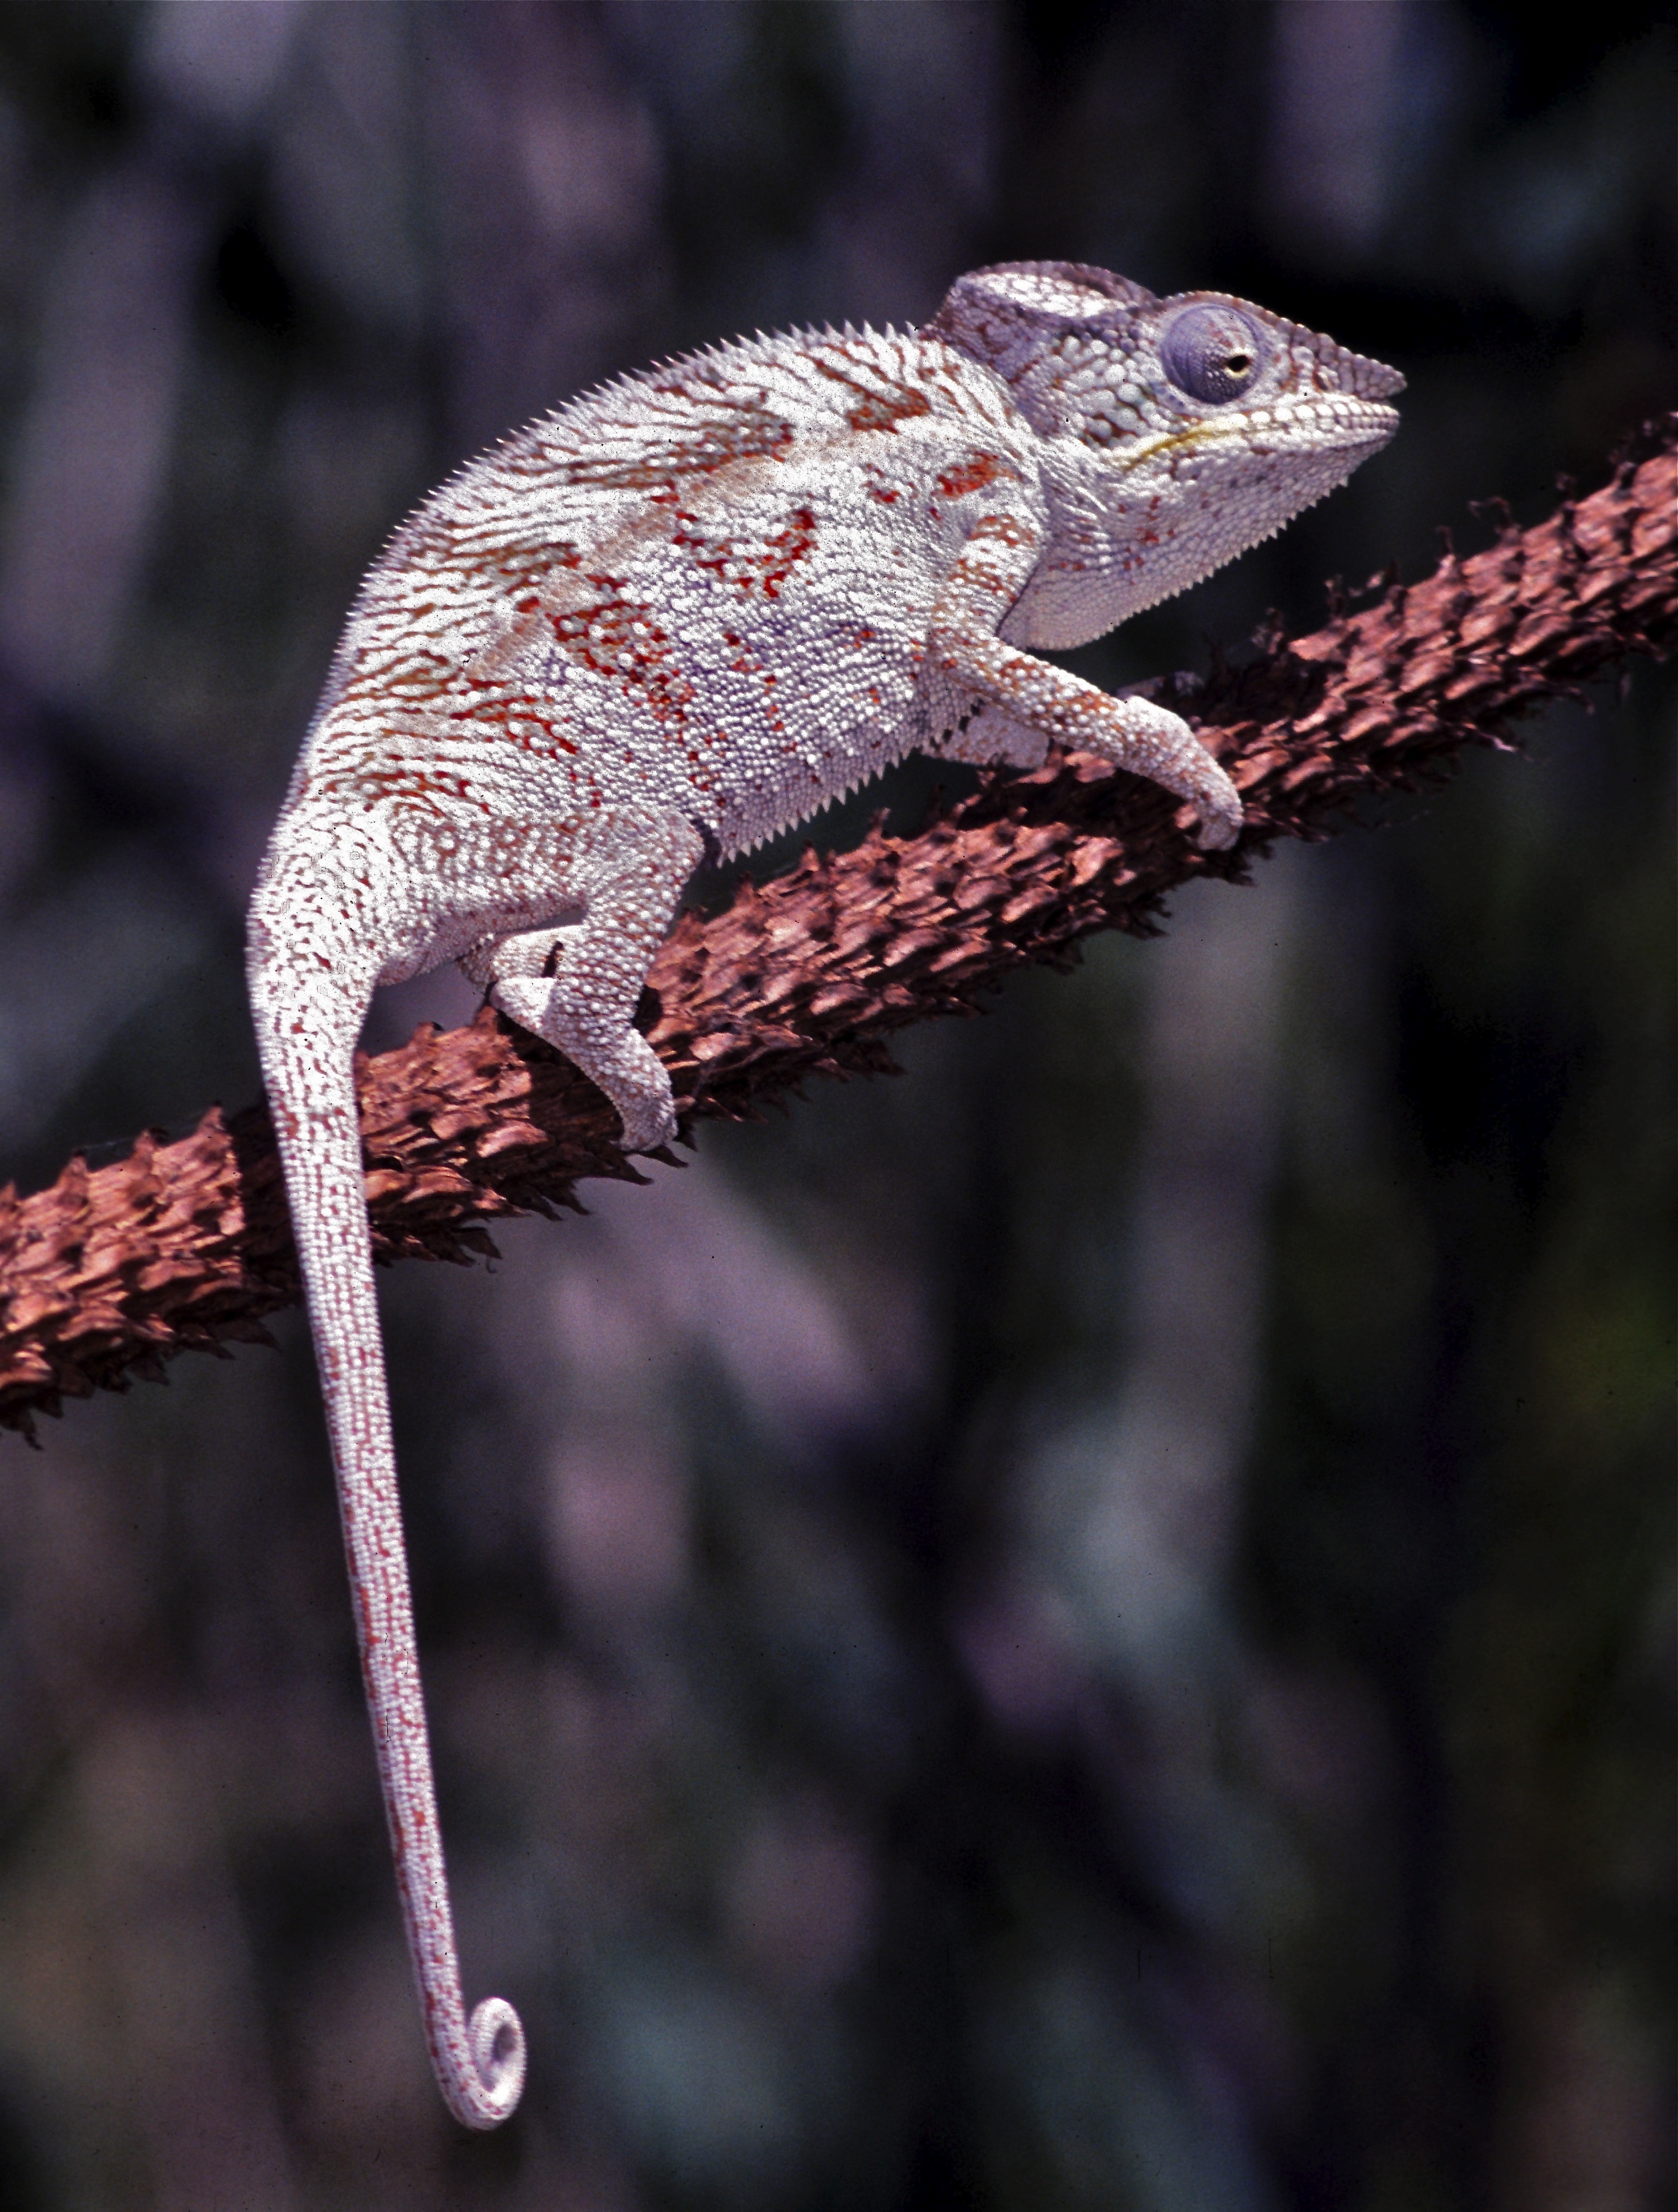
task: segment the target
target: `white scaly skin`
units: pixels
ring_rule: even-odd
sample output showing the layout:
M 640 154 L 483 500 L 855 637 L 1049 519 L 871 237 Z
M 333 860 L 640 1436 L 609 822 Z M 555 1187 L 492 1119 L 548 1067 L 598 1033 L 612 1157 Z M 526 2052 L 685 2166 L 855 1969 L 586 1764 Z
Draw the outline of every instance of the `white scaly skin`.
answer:
M 495 2126 L 518 2102 L 526 2057 L 518 2015 L 497 1998 L 464 2015 L 418 1677 L 374 1283 L 350 1058 L 373 989 L 456 959 L 506 1014 L 562 1049 L 614 1103 L 628 1151 L 655 1148 L 676 1128 L 669 1078 L 631 1021 L 649 963 L 702 854 L 735 854 L 804 818 L 913 750 L 1035 766 L 1051 739 L 1102 755 L 1180 795 L 1204 845 L 1232 843 L 1242 811 L 1230 780 L 1178 717 L 1144 699 L 1114 699 L 1029 652 L 1082 642 L 1196 581 L 1337 485 L 1394 434 L 1396 374 L 1255 307 L 1207 293 L 1161 301 L 1126 280 L 1076 264 L 1021 264 L 964 276 L 925 330 L 804 332 L 742 341 L 618 380 L 514 435 L 435 492 L 396 534 L 360 592 L 262 870 L 250 915 L 249 981 L 325 1398 L 370 1711 L 406 1924 L 435 2067 L 448 2106 L 468 2126 Z

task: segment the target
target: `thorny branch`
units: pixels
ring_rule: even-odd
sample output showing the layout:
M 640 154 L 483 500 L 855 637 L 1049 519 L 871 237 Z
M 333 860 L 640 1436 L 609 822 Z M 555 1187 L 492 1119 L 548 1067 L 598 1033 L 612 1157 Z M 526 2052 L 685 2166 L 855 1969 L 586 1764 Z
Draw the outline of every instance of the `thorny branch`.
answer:
M 1238 878 L 1280 837 L 1326 836 L 1365 795 L 1440 775 L 1465 745 L 1501 743 L 1511 720 L 1635 654 L 1663 656 L 1678 637 L 1678 416 L 1651 427 L 1624 453 L 1608 486 L 1464 560 L 1450 552 L 1424 583 L 1388 581 L 1371 605 L 1292 643 L 1271 635 L 1256 664 L 1166 692 L 1218 750 L 1242 793 L 1248 825 L 1233 855 L 1200 853 L 1164 793 L 1075 755 L 1024 777 L 998 777 L 903 841 L 875 832 L 842 857 L 813 854 L 763 890 L 744 884 L 715 918 L 684 915 L 651 972 L 650 1030 L 688 1117 L 742 1117 L 810 1075 L 884 1069 L 891 1032 L 933 1014 L 968 1012 L 1012 968 L 1068 961 L 1079 939 L 1102 927 L 1149 933 L 1167 893 L 1200 873 Z M 76 1155 L 52 1187 L 24 1200 L 0 1192 L 0 1424 L 33 1434 L 33 1417 L 100 1387 L 122 1388 L 182 1350 L 268 1339 L 261 1318 L 300 1296 L 288 1217 L 266 1110 L 258 1105 L 225 1119 L 218 1107 L 179 1143 L 143 1133 L 125 1160 L 92 1172 Z M 548 1048 L 489 1013 L 447 1035 L 428 1025 L 404 1048 L 359 1063 L 369 1202 L 380 1255 L 463 1258 L 489 1248 L 483 1219 L 569 1204 L 582 1176 L 636 1176 L 612 1142 L 617 1118 L 593 1087 Z

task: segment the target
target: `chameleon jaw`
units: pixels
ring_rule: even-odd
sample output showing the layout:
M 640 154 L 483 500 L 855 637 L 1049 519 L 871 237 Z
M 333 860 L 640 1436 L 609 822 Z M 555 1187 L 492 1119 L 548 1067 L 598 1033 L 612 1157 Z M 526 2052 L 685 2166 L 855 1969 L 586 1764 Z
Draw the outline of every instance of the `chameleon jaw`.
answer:
M 1307 401 L 1208 419 L 1140 441 L 1119 454 L 1108 448 L 1102 456 L 1115 474 L 1127 477 L 1158 461 L 1184 454 L 1209 458 L 1249 459 L 1297 452 L 1304 456 L 1354 450 L 1363 459 L 1382 449 L 1398 431 L 1400 419 L 1395 410 L 1380 403 L 1333 393 Z

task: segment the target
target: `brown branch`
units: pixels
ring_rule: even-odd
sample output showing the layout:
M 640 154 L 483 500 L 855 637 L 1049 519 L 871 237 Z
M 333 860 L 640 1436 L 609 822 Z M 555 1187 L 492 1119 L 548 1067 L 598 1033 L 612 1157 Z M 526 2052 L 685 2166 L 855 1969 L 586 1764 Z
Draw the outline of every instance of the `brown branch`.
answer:
M 684 915 L 654 966 L 650 1030 L 689 1116 L 739 1117 L 810 1075 L 882 1069 L 891 1031 L 933 1014 L 968 1011 L 1012 968 L 1066 962 L 1083 935 L 1109 927 L 1149 932 L 1166 894 L 1198 874 L 1236 875 L 1280 836 L 1321 836 L 1365 794 L 1438 775 L 1467 744 L 1500 742 L 1511 719 L 1633 654 L 1663 655 L 1678 635 L 1678 416 L 1644 432 L 1604 488 L 1464 561 L 1450 553 L 1422 584 L 1387 583 L 1374 604 L 1290 645 L 1274 635 L 1256 665 L 1170 694 L 1224 758 L 1243 796 L 1248 825 L 1234 856 L 1201 854 L 1164 793 L 1079 756 L 1025 777 L 996 779 L 904 841 L 874 832 L 849 854 L 814 854 L 762 890 L 745 884 L 717 917 Z M 266 1110 L 254 1106 L 226 1121 L 216 1108 L 181 1142 L 141 1136 L 126 1160 L 91 1173 L 78 1155 L 50 1188 L 24 1200 L 0 1193 L 0 1424 L 32 1432 L 32 1416 L 100 1387 L 121 1388 L 181 1350 L 267 1339 L 260 1318 L 299 1296 L 289 1223 Z M 616 1119 L 593 1088 L 547 1048 L 488 1012 L 463 1030 L 421 1030 L 407 1046 L 360 1065 L 369 1200 L 381 1255 L 463 1258 L 487 1246 L 482 1218 L 570 1204 L 582 1176 L 636 1175 L 612 1143 Z

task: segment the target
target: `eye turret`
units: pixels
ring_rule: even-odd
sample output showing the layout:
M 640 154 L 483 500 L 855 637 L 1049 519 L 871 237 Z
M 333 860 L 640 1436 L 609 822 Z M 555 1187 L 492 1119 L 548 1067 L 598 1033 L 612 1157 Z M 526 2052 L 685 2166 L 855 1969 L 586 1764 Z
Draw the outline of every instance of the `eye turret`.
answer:
M 1253 385 L 1264 364 L 1264 347 L 1259 332 L 1248 318 L 1231 307 L 1203 304 L 1188 307 L 1167 325 L 1161 341 L 1161 361 L 1170 380 L 1189 398 L 1212 405 L 1239 398 Z

